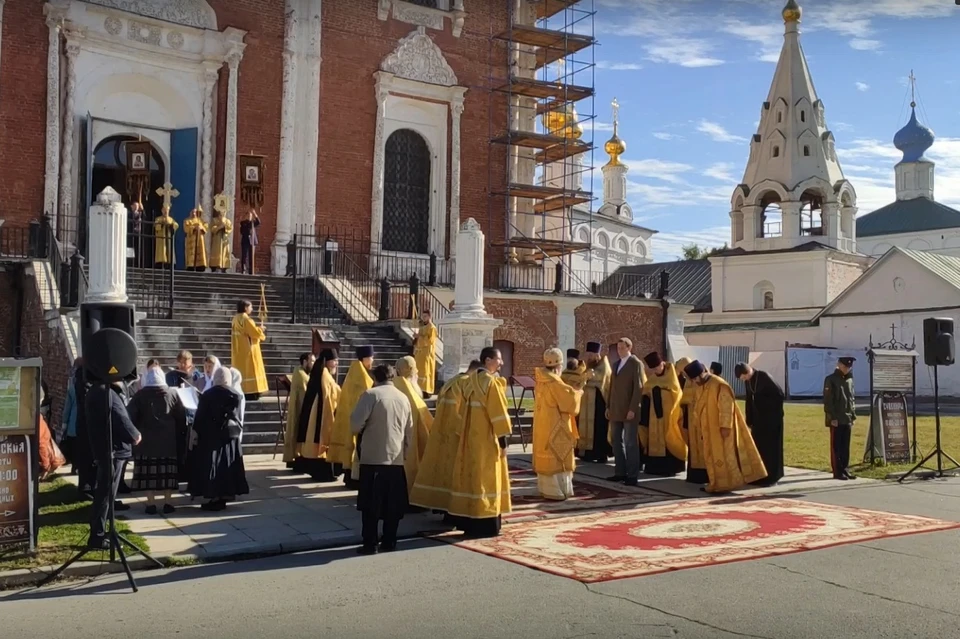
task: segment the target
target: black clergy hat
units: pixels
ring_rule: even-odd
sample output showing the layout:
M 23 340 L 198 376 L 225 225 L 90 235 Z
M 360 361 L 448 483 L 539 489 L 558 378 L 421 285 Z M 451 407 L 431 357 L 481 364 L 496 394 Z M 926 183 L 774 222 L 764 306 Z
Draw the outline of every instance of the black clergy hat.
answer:
M 329 348 L 321 351 L 319 359 L 323 361 L 327 361 L 338 360 L 339 358 L 337 350 Z
M 735 375 L 738 378 L 747 373 L 749 366 L 745 363 L 741 362 L 736 364 L 734 369 Z
M 580 351 L 576 349 L 567 349 L 566 354 L 568 359 L 580 359 Z
M 374 357 L 374 350 L 372 346 L 367 345 L 363 346 L 357 347 L 356 351 L 356 355 L 357 359 L 361 360 L 370 357 Z
M 722 364 L 718 362 L 712 362 L 710 365 L 710 369 L 711 373 L 717 375 L 721 375 L 723 370 Z
M 684 372 L 690 379 L 694 379 L 700 377 L 706 370 L 702 363 L 698 360 L 694 360 L 684 368 Z
M 654 351 L 646 355 L 643 359 L 647 366 L 652 369 L 657 367 L 663 363 L 662 356 L 661 358 L 660 354 Z
M 591 353 L 600 354 L 602 347 L 601 343 L 597 342 L 588 342 L 586 346 L 586 352 Z
M 838 360 L 839 363 L 847 367 L 852 367 L 857 358 L 851 357 L 839 357 Z

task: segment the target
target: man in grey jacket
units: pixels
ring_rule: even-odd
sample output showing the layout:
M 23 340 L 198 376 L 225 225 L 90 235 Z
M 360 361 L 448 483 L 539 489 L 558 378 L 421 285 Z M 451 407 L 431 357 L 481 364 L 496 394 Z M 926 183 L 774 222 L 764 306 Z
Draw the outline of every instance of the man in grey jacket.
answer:
M 357 509 L 362 512 L 362 546 L 357 550 L 358 554 L 374 554 L 378 552 L 378 523 L 383 520 L 383 530 L 379 550 L 385 553 L 396 549 L 398 525 L 409 505 L 404 463 L 413 435 L 413 417 L 410 403 L 406 396 L 391 383 L 396 374 L 394 366 L 380 365 L 372 371 L 375 385 L 361 395 L 351 416 L 351 431 L 356 435 L 360 469 Z

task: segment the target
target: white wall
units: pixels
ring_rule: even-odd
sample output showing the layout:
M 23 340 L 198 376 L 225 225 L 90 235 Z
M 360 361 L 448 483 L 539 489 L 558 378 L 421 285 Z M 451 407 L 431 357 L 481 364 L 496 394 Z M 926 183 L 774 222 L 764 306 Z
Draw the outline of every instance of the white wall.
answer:
M 880 257 L 894 246 L 914 250 L 929 251 L 956 256 L 960 256 L 960 228 L 927 231 L 918 233 L 898 234 L 857 238 L 857 252 L 875 257 Z
M 711 258 L 712 272 L 712 305 L 714 312 L 723 312 L 761 309 L 755 298 L 755 288 L 759 285 L 774 292 L 774 309 L 795 308 L 810 308 L 824 305 L 827 294 L 827 251 L 813 251 L 800 253 L 782 253 Z
M 819 345 L 820 332 L 817 326 L 807 328 L 715 331 L 711 332 L 688 332 L 684 335 L 692 346 L 747 346 L 752 352 L 775 351 L 783 352 L 786 343 L 793 343 Z

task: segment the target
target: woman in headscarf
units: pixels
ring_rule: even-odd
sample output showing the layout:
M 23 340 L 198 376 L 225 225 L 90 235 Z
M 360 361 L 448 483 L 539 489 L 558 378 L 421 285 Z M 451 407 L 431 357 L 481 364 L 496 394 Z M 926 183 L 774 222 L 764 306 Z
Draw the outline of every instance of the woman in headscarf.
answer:
M 207 500 L 200 508 L 210 511 L 221 511 L 238 496 L 250 493 L 245 474 L 240 442 L 242 431 L 240 409 L 243 396 L 233 389 L 233 379 L 229 369 L 218 368 L 213 375 L 213 386 L 201 395 L 194 423 L 195 443 L 191 457 L 191 479 L 189 483 L 189 491 L 193 497 L 202 497 Z
M 196 388 L 201 394 L 212 388 L 214 384 L 213 380 L 215 372 L 221 368 L 221 364 L 218 358 L 211 355 L 207 355 L 204 360 L 203 369 L 203 375 L 198 378 L 194 384 Z
M 141 381 L 141 387 L 129 402 L 127 410 L 131 420 L 142 436 L 141 443 L 134 448 L 133 491 L 146 491 L 146 514 L 157 515 L 156 494 L 162 491 L 164 500 L 163 513 L 170 514 L 176 510 L 171 503 L 173 491 L 178 488 L 179 464 L 177 439 L 186 436 L 186 410 L 177 392 L 167 386 L 164 373 L 159 366 L 148 368 Z
M 337 408 L 339 404 L 341 389 L 336 380 L 339 362 L 337 350 L 326 349 L 321 352 L 320 357 L 311 370 L 298 416 L 295 449 L 294 470 L 311 476 L 314 481 L 326 483 L 335 481 L 342 472 L 341 464 L 333 464 L 326 458 Z
M 241 401 L 239 411 L 240 423 L 243 427 L 245 412 L 245 404 L 246 400 L 243 393 L 242 384 L 243 379 L 241 372 L 237 369 L 232 367 L 229 369 L 231 376 L 231 388 L 239 394 L 241 395 Z

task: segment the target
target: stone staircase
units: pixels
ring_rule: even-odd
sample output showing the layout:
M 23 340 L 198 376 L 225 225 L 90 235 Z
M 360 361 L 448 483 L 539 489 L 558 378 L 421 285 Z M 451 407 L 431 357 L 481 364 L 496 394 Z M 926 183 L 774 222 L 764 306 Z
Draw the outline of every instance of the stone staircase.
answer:
M 300 355 L 312 349 L 311 325 L 291 323 L 292 281 L 281 277 L 177 271 L 175 276 L 174 319 L 145 318 L 137 324 L 137 337 L 141 368 L 149 358 L 157 358 L 165 368 L 174 366 L 177 353 L 184 348 L 192 352 L 197 367 L 208 353 L 217 356 L 224 365 L 230 365 L 230 323 L 239 299 L 252 300 L 256 316 L 263 283 L 268 311 L 266 327 L 267 339 L 261 346 L 270 392 L 257 401 L 246 403 L 244 453 L 272 453 L 281 422 L 276 389 L 276 377 L 290 373 L 298 364 Z M 355 347 L 366 344 L 374 346 L 377 360 L 392 363 L 409 352 L 409 348 L 392 329 L 369 325 L 350 326 L 341 313 L 331 313 L 328 324 L 334 329 L 340 340 L 340 382 L 353 362 Z M 142 290 L 154 281 L 154 274 L 144 270 L 128 269 L 128 290 Z

